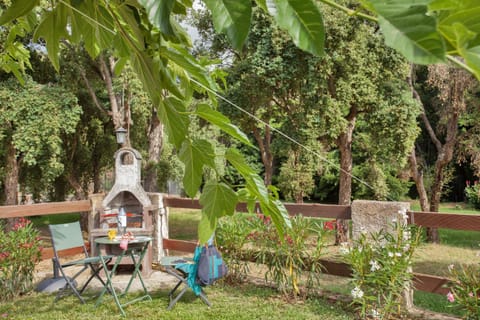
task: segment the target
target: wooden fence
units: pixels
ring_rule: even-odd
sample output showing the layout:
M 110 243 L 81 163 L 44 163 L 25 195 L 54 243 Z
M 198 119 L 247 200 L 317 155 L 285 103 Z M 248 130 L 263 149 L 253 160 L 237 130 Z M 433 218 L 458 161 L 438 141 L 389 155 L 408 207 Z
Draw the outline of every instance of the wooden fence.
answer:
M 67 213 L 89 212 L 92 208 L 88 199 L 81 201 L 76 201 L 49 203 L 15 206 L 0 206 L 0 218 L 9 218 L 34 216 Z M 480 231 L 480 215 L 450 214 L 426 212 L 413 212 L 408 212 L 409 222 L 419 226 L 451 229 Z M 299 214 L 309 217 L 332 219 L 351 219 L 351 210 L 350 206 L 316 204 L 294 204 L 286 203 L 286 208 L 291 216 Z M 415 273 L 414 278 L 414 285 L 416 290 L 442 294 L 446 294 L 448 290 L 447 286 L 449 281 L 447 278 Z M 329 260 L 322 260 L 325 273 L 337 276 L 347 277 L 351 276 L 351 269 L 347 264 Z M 197 200 L 173 197 L 164 197 L 164 207 L 200 209 L 201 207 Z M 196 245 L 194 242 L 171 239 L 163 239 L 164 249 L 183 251 L 193 251 Z M 42 255 L 43 259 L 52 258 L 52 251 L 47 249 Z M 246 204 L 239 204 L 236 211 L 246 212 Z

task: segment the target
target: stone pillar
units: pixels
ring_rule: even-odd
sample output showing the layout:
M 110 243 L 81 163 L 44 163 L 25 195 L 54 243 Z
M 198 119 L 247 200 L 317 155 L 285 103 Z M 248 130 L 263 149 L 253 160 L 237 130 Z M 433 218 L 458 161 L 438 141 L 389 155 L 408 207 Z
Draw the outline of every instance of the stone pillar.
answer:
M 158 208 L 154 216 L 153 229 L 154 227 L 153 234 L 154 238 L 153 243 L 153 262 L 158 263 L 163 255 L 164 257 L 163 240 L 164 238 L 168 238 L 168 220 L 165 208 L 163 202 L 163 194 L 159 193 L 148 193 L 153 206 Z
M 351 206 L 352 226 L 352 236 L 355 241 L 363 233 L 373 233 L 378 232 L 382 229 L 386 231 L 392 231 L 392 222 L 396 221 L 399 223 L 406 223 L 405 215 L 410 209 L 410 203 L 406 202 L 369 201 L 367 200 L 354 200 Z M 405 306 L 407 310 L 411 310 L 413 307 L 413 290 L 410 286 L 406 285 L 404 293 L 405 299 Z
M 358 238 L 361 233 L 365 233 L 377 232 L 381 230 L 391 230 L 391 225 L 393 221 L 403 222 L 403 214 L 410 210 L 410 203 L 406 202 L 369 201 L 367 200 L 354 200 L 351 206 L 352 226 L 352 236 L 354 240 Z

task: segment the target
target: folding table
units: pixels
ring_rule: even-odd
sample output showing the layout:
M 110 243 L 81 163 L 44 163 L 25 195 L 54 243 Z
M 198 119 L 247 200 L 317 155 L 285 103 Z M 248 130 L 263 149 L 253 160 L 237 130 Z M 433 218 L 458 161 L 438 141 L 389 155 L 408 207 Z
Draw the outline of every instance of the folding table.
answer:
M 107 267 L 107 262 L 102 258 L 102 262 L 105 272 L 107 280 L 103 289 L 96 303 L 96 307 L 101 303 L 104 295 L 108 291 L 111 293 L 118 308 L 123 316 L 126 316 L 123 307 L 138 301 L 145 300 L 152 300 L 143 281 L 140 269 L 142 262 L 152 238 L 145 236 L 137 236 L 133 239 L 128 241 L 128 247 L 125 249 L 120 249 L 121 237 L 117 237 L 111 240 L 107 237 L 96 238 L 95 241 L 98 251 L 100 245 L 107 246 L 111 246 L 111 249 L 118 249 L 120 253 L 116 255 L 115 262 L 110 272 Z M 119 265 L 124 257 L 129 257 L 132 259 L 134 266 L 134 270 L 130 278 L 127 286 L 123 292 L 117 293 L 113 285 L 112 280 Z M 127 294 L 133 281 L 137 276 L 143 288 L 143 296 L 121 303 L 119 298 Z

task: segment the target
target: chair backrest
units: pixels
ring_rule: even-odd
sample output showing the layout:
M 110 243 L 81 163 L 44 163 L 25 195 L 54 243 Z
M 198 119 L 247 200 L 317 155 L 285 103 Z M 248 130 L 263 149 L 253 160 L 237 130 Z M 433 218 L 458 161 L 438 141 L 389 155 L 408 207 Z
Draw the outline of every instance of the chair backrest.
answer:
M 79 221 L 76 222 L 50 225 L 49 226 L 50 232 L 52 239 L 52 243 L 55 251 L 58 251 L 78 247 L 84 247 L 84 241 L 81 230 Z

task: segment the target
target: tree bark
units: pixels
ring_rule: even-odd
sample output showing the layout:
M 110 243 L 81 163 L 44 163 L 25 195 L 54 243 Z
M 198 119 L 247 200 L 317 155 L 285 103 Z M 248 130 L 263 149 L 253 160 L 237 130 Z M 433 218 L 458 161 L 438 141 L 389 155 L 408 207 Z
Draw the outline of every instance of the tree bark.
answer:
M 108 66 L 106 61 L 106 59 L 103 55 L 98 58 L 98 60 L 100 67 L 99 69 L 106 87 L 110 103 L 111 111 L 112 118 L 114 126 L 116 129 L 123 126 L 122 115 L 119 106 L 117 98 L 113 86 L 112 71 L 111 73 L 110 59 Z M 129 145 L 129 141 L 127 139 L 127 145 Z
M 430 209 L 427 192 L 424 183 L 422 170 L 418 170 L 415 148 L 414 146 L 413 149 L 409 156 L 409 160 L 411 175 L 415 183 L 417 191 L 419 195 L 419 200 L 422 211 L 429 211 Z
M 353 134 L 355 127 L 357 112 L 357 108 L 353 105 L 348 116 L 347 115 L 348 124 L 346 130 L 342 133 L 340 135 L 337 140 L 337 147 L 339 148 L 340 156 L 340 168 L 339 191 L 339 198 L 338 205 L 351 205 L 352 187 L 352 175 L 353 161 L 352 148 Z M 349 237 L 348 221 L 341 219 L 336 219 L 336 233 L 335 242 L 337 245 L 347 241 Z
M 5 201 L 4 205 L 18 205 L 18 196 L 17 192 L 18 190 L 19 168 L 19 161 L 16 154 L 16 149 L 11 140 L 7 143 L 6 157 L 5 176 L 4 180 L 5 196 Z M 6 223 L 5 227 L 7 231 L 12 229 L 15 223 L 16 219 L 11 217 L 10 219 L 6 219 Z
M 422 177 L 418 175 L 418 167 L 415 160 L 415 154 L 410 156 L 410 161 L 412 176 L 415 181 L 421 200 L 422 211 L 438 212 L 443 188 L 445 181 L 445 169 L 452 160 L 456 143 L 457 145 L 458 128 L 458 124 L 461 112 L 465 110 L 464 94 L 471 84 L 469 77 L 458 71 L 445 66 L 439 67 L 431 67 L 429 70 L 429 83 L 439 89 L 438 97 L 445 107 L 445 109 L 442 113 L 441 121 L 445 123 L 444 131 L 445 135 L 444 144 L 440 141 L 425 112 L 423 104 L 418 93 L 413 86 L 413 80 L 414 70 L 412 65 L 410 77 L 407 80 L 410 86 L 413 96 L 419 103 L 422 108 L 421 118 L 428 134 L 437 151 L 437 158 L 435 163 L 433 184 L 431 190 L 429 208 L 427 200 L 423 199 L 426 195 Z M 427 240 L 435 243 L 439 242 L 438 228 L 427 228 Z
M 262 162 L 264 166 L 264 183 L 266 186 L 271 185 L 272 181 L 273 171 L 273 155 L 270 148 L 271 142 L 271 131 L 269 126 L 266 126 L 263 138 L 260 133 L 260 129 L 256 127 L 253 128 L 253 133 L 256 140 L 259 146 Z
M 75 195 L 75 199 L 77 200 L 81 200 L 86 199 L 86 195 L 84 189 L 83 189 L 81 184 L 78 180 L 77 177 L 72 174 L 68 174 L 66 178 L 71 187 L 74 189 Z
M 148 157 L 147 164 L 147 168 L 145 176 L 144 187 L 146 191 L 151 192 L 158 192 L 159 190 L 158 186 L 157 171 L 157 164 L 160 158 L 163 146 L 163 125 L 158 118 L 156 111 L 153 109 L 151 114 L 151 118 L 148 135 L 149 139 Z
M 17 161 L 16 150 L 11 140 L 7 145 L 7 155 L 5 171 L 4 188 L 5 186 L 5 205 L 17 205 L 17 200 L 18 202 L 17 195 L 18 188 L 19 170 L 19 166 Z

